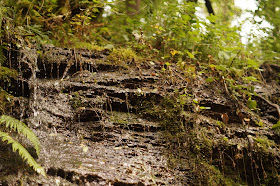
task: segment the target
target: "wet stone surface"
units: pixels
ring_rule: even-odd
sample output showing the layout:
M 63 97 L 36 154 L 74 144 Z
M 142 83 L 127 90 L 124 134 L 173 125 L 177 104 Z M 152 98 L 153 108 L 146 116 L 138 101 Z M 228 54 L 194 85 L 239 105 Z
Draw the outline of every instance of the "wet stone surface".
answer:
M 164 145 L 161 136 L 160 126 L 156 123 L 150 122 L 144 119 L 139 119 L 127 109 L 122 112 L 112 110 L 119 110 L 118 104 L 110 105 L 108 94 L 104 96 L 99 95 L 101 91 L 95 91 L 97 96 L 82 97 L 88 95 L 87 91 L 91 91 L 96 88 L 95 85 L 76 83 L 72 83 L 55 81 L 41 82 L 38 79 L 37 96 L 37 101 L 33 104 L 37 111 L 36 116 L 29 118 L 29 122 L 39 129 L 44 127 L 46 132 L 42 132 L 38 134 L 43 148 L 39 160 L 46 168 L 49 176 L 62 178 L 74 184 L 80 184 L 87 183 L 101 185 L 113 184 L 152 185 L 163 185 L 175 182 L 175 175 L 168 169 L 166 157 L 164 155 Z M 76 85 L 88 87 L 78 91 L 78 96 L 76 91 L 68 93 L 60 93 L 65 87 L 69 86 L 75 89 Z M 111 93 L 110 95 L 129 105 L 128 100 L 123 100 L 125 92 L 118 88 L 118 94 Z M 103 86 L 103 93 L 113 91 L 112 87 Z M 72 105 L 77 104 L 75 109 Z M 47 94 L 45 90 L 49 90 Z
M 154 97 L 162 97 L 159 93 L 153 90 L 156 78 L 148 75 L 140 77 L 134 75 L 115 72 L 108 73 L 112 68 L 99 67 L 95 63 L 95 68 L 101 71 L 78 71 L 64 77 L 66 80 L 56 79 L 63 76 L 63 71 L 56 74 L 45 74 L 59 64 L 54 59 L 60 60 L 59 65 L 63 66 L 72 55 L 71 51 L 57 49 L 57 54 L 49 54 L 47 50 L 45 54 L 55 57 L 44 65 L 39 60 L 39 71 L 35 72 L 35 78 L 30 80 L 30 95 L 27 104 L 20 109 L 26 110 L 27 114 L 22 118 L 35 132 L 41 143 L 42 149 L 38 162 L 44 166 L 48 175 L 46 179 L 41 176 L 30 173 L 27 178 L 20 178 L 24 184 L 37 185 L 35 184 L 52 185 L 58 184 L 63 185 L 165 185 L 177 183 L 176 177 L 177 173 L 168 168 L 165 152 L 165 143 L 162 137 L 162 131 L 158 123 L 146 120 L 136 115 L 133 106 L 139 99 L 148 100 Z M 6 175 L 4 183 L 17 183 L 18 179 L 9 177 L 10 172 L 1 167 L 0 170 Z M 98 56 L 86 55 L 82 51 L 79 55 L 85 58 L 98 58 Z M 32 69 L 27 71 L 31 73 Z
M 181 163 L 175 164 L 171 169 L 169 155 L 179 153 L 176 149 L 178 144 L 179 137 L 167 138 L 164 133 L 165 128 L 160 125 L 162 118 L 151 118 L 139 113 L 139 107 L 148 105 L 152 107 L 149 102 L 157 103 L 169 93 L 178 93 L 192 95 L 191 99 L 185 99 L 180 117 L 182 118 L 182 127 L 185 127 L 182 146 L 197 156 L 210 157 L 213 166 L 223 172 L 228 171 L 232 174 L 236 174 L 248 184 L 253 184 L 252 178 L 257 175 L 260 183 L 266 176 L 263 172 L 274 173 L 269 162 L 275 162 L 274 168 L 280 165 L 279 146 L 280 138 L 278 133 L 271 130 L 272 126 L 277 119 L 276 109 L 261 98 L 254 98 L 258 103 L 259 111 L 255 112 L 246 109 L 242 111 L 250 121 L 244 125 L 238 114 L 238 105 L 226 91 L 223 84 L 206 83 L 204 78 L 198 77 L 191 85 L 182 78 L 178 72 L 179 79 L 174 79 L 175 67 L 172 75 L 165 74 L 160 76 L 154 74 L 160 74 L 160 64 L 148 68 L 140 70 L 128 70 L 120 66 L 111 64 L 105 59 L 109 51 L 102 51 L 97 54 L 82 50 L 78 51 L 51 47 L 47 47 L 41 56 L 29 51 L 29 57 L 24 54 L 20 55 L 17 68 L 21 68 L 21 74 L 25 79 L 18 80 L 16 84 L 21 86 L 13 89 L 15 96 L 24 96 L 16 98 L 10 115 L 23 121 L 35 132 L 41 142 L 42 150 L 38 162 L 45 167 L 47 174 L 46 178 L 36 174 L 22 162 L 19 156 L 12 152 L 8 145 L 0 145 L 0 184 L 13 185 L 19 184 L 28 185 L 178 185 L 200 185 L 195 183 L 200 183 L 194 173 L 202 163 L 195 164 L 189 156 L 179 154 Z M 256 92 L 262 95 L 269 95 L 276 100 L 279 95 L 279 86 L 259 84 L 254 85 Z M 228 121 L 221 118 L 224 113 L 228 116 Z M 195 105 L 193 97 L 198 101 Z M 202 175 L 204 170 L 198 170 Z M 33 149 L 27 149 L 32 153 Z M 256 166 L 252 167 L 252 161 Z M 203 107 L 209 109 L 199 109 Z

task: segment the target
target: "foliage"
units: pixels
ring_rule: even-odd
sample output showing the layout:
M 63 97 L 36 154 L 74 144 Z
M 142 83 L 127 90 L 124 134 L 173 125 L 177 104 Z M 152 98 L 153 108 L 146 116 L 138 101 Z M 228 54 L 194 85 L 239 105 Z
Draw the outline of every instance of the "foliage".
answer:
M 35 134 L 23 123 L 18 120 L 11 117 L 10 116 L 2 115 L 0 118 L 0 124 L 2 125 L 1 129 L 2 128 L 10 129 L 19 134 L 21 134 L 27 138 L 32 144 L 36 150 L 36 154 L 39 156 L 40 143 Z M 42 176 L 46 176 L 46 174 L 43 168 L 39 165 L 25 148 L 17 141 L 12 138 L 9 134 L 9 133 L 0 130 L 0 138 L 1 136 L 3 142 L 7 141 L 8 144 L 12 144 L 12 147 L 14 152 L 18 151 L 19 155 L 21 156 L 24 161 L 25 159 L 29 166 L 30 166 L 38 173 L 44 175 Z
M 271 129 L 275 130 L 279 130 L 280 128 L 280 121 L 279 121 L 271 127 L 273 128 Z
M 194 15 L 196 3 L 190 2 L 185 2 L 179 3 L 175 1 L 159 1 L 152 10 L 147 7 L 140 14 L 133 17 L 128 17 L 124 14 L 118 15 L 120 14 L 113 13 L 105 19 L 113 20 L 107 27 L 107 33 L 110 33 L 111 40 L 115 43 L 133 43 L 133 47 L 138 50 L 148 51 L 152 54 L 160 53 L 162 57 L 171 58 L 170 49 L 179 47 L 183 50 L 192 49 L 192 41 L 196 36 L 191 34 L 191 25 L 197 25 L 197 20 Z M 116 24 L 122 24 L 122 27 L 115 27 Z M 112 5 L 112 10 L 116 6 Z
M 277 7 L 269 3 L 265 1 L 259 0 L 259 8 L 255 15 L 263 16 L 275 27 L 265 41 L 259 44 L 252 45 L 246 49 L 242 44 L 239 35 L 240 27 L 235 27 L 230 24 L 236 15 L 240 15 L 241 11 L 235 7 L 233 1 L 226 1 L 215 0 L 213 3 L 216 15 L 207 16 L 207 20 L 203 20 L 196 15 L 196 8 L 200 5 L 192 1 L 173 1 L 169 0 L 159 1 L 149 1 L 142 0 L 142 5 L 139 11 L 132 15 L 127 15 L 127 6 L 123 1 L 117 0 L 108 2 L 104 0 L 86 1 L 79 0 L 61 1 L 36 1 L 26 0 L 22 1 L 18 0 L 8 1 L 1 1 L 0 16 L 0 26 L 6 27 L 0 34 L 3 41 L 1 46 L 11 48 L 7 43 L 11 41 L 19 46 L 26 44 L 39 46 L 46 43 L 53 43 L 60 46 L 72 46 L 80 42 L 84 42 L 84 47 L 90 47 L 97 44 L 105 46 L 109 44 L 110 46 L 116 45 L 129 46 L 148 57 L 151 56 L 170 61 L 196 61 L 209 62 L 209 54 L 215 63 L 224 65 L 228 68 L 233 67 L 244 68 L 248 62 L 255 59 L 256 55 L 251 55 L 250 51 L 257 51 L 256 48 L 260 47 L 266 52 L 270 47 L 274 53 L 278 51 L 277 37 L 278 14 Z M 0 59 L 4 59 L 4 55 L 0 52 Z M 264 55 L 271 59 L 271 55 Z M 79 45 L 78 48 L 84 48 Z M 275 1 L 275 5 L 279 2 Z
M 264 37 L 258 42 L 257 43 L 262 52 L 262 56 L 263 55 L 265 59 L 272 61 L 279 60 L 280 54 L 279 56 L 280 48 L 280 36 L 279 32 L 280 26 L 279 28 L 280 23 L 279 19 L 280 11 L 279 12 L 280 5 L 280 1 L 278 0 L 269 1 L 261 0 L 257 0 L 258 4 L 258 9 L 255 11 L 255 15 L 262 19 L 256 19 L 255 23 L 257 24 L 261 24 L 264 20 L 268 22 L 271 26 L 270 28 L 266 28 L 262 30 L 268 35 Z

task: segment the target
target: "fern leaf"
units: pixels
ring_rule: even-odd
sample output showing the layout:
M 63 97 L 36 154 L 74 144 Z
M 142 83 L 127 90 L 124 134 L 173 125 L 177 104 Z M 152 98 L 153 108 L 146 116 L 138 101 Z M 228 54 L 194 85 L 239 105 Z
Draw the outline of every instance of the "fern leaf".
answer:
M 14 152 L 18 151 L 19 154 L 25 162 L 26 159 L 26 161 L 30 167 L 31 167 L 38 173 L 44 175 L 42 176 L 46 176 L 46 174 L 43 168 L 39 165 L 25 148 L 19 143 L 7 134 L 8 133 L 2 132 L 0 130 L 0 137 L 1 137 L 3 142 L 7 141 L 8 144 L 12 144 L 12 148 Z
M 38 139 L 31 129 L 27 127 L 24 123 L 16 119 L 6 115 L 2 115 L 0 118 L 0 124 L 2 124 L 6 123 L 6 127 L 11 129 L 18 133 L 23 135 L 31 142 L 35 149 L 38 156 L 39 156 L 40 147 L 40 143 Z
M 29 31 L 29 33 L 33 33 L 41 38 L 41 41 L 39 42 L 43 42 L 43 40 L 50 42 L 51 42 L 50 37 L 49 39 L 48 35 L 45 34 L 48 34 L 41 31 L 42 27 L 41 25 L 35 25 L 29 26 L 31 25 L 26 25 L 26 31 Z

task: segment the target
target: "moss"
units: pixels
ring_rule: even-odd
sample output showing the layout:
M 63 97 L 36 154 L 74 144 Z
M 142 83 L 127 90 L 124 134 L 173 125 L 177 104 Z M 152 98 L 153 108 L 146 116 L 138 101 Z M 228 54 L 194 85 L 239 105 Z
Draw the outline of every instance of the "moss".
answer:
M 136 64 L 141 60 L 132 49 L 127 48 L 123 48 L 117 49 L 114 48 L 113 50 L 107 58 L 107 60 L 111 62 L 112 64 L 116 65 L 120 65 L 124 66 L 135 63 Z
M 182 105 L 178 102 L 176 97 L 172 96 L 167 96 L 159 101 L 159 99 L 151 100 L 146 100 L 136 105 L 143 105 L 138 107 L 139 111 L 146 117 L 157 121 L 161 121 L 161 124 L 165 130 L 164 137 L 168 143 L 166 151 L 166 154 L 168 158 L 168 164 L 170 168 L 182 170 L 187 170 L 189 169 L 194 178 L 191 184 L 196 185 L 239 185 L 236 183 L 242 183 L 241 178 L 235 173 L 228 175 L 229 171 L 225 174 L 220 172 L 227 168 L 226 165 L 222 168 L 215 167 L 212 163 L 215 161 L 219 166 L 219 150 L 221 152 L 229 147 L 228 141 L 222 135 L 219 139 L 215 138 L 216 130 L 217 127 L 222 127 L 217 124 L 215 120 L 210 120 L 205 117 L 201 118 L 198 114 L 185 111 L 187 102 Z M 187 176 L 178 178 L 182 183 L 186 183 Z M 203 125 L 203 121 L 210 121 L 214 126 Z M 202 124 L 196 124 L 198 120 Z M 231 164 L 228 169 L 232 169 Z
M 84 106 L 83 103 L 82 99 L 78 92 L 74 92 L 74 93 L 71 99 L 70 100 L 71 106 L 75 109 L 79 108 L 80 107 Z
M 22 11 L 24 12 L 21 14 L 21 16 L 24 15 L 25 12 L 29 10 L 28 9 L 32 8 L 32 4 L 33 5 L 30 1 L 26 0 L 21 0 L 23 1 L 19 1 L 16 6 L 17 8 L 17 10 Z
M 117 112 L 113 111 L 112 113 L 111 111 L 110 120 L 111 121 L 114 123 L 122 125 L 127 125 L 129 123 L 129 119 L 128 121 L 130 114 L 131 113 Z
M 1 89 L 0 92 L 0 114 L 4 114 L 8 108 L 12 105 L 12 102 L 13 96 L 9 94 L 5 91 Z
M 265 136 L 258 136 L 253 138 L 256 143 L 258 148 L 265 153 L 274 154 L 273 150 L 272 150 L 273 148 L 271 147 L 276 147 L 277 145 L 274 141 L 270 140 Z
M 191 108 L 187 101 L 182 104 L 178 100 L 176 96 L 171 96 L 167 96 L 161 99 L 153 99 L 141 101 L 135 104 L 138 108 L 138 112 L 148 119 L 160 121 L 164 129 L 164 138 L 167 143 L 166 154 L 168 158 L 168 164 L 170 168 L 181 170 L 190 170 L 193 177 L 191 185 L 235 185 L 246 184 L 244 180 L 248 179 L 248 183 L 251 184 L 250 180 L 256 175 L 249 174 L 252 160 L 247 156 L 240 159 L 236 155 L 245 155 L 249 153 L 247 148 L 239 149 L 238 145 L 239 141 L 231 138 L 222 132 L 226 130 L 226 125 L 220 122 L 198 114 L 191 111 L 186 111 L 186 109 Z M 258 148 L 254 150 L 252 154 L 255 160 L 261 159 L 262 163 L 267 165 L 273 160 L 270 156 L 273 152 L 274 147 L 277 146 L 273 141 L 261 136 L 258 136 L 254 139 Z M 179 179 L 184 183 L 186 183 L 187 176 L 181 176 Z M 265 183 L 265 178 L 261 176 L 261 183 Z M 275 182 L 275 179 L 269 178 L 268 182 Z M 262 170 L 258 169 L 258 175 L 262 175 Z M 264 170 L 268 171 L 267 167 L 263 167 Z M 247 145 L 246 138 L 244 144 Z M 255 163 L 260 165 L 259 161 Z M 221 134 L 216 132 L 222 131 Z M 244 177 L 245 173 L 247 177 Z
M 102 47 L 92 43 L 84 42 L 76 41 L 78 42 L 74 42 L 72 47 L 76 49 L 87 49 L 91 51 L 98 52 L 102 51 L 106 49 L 105 47 Z
M 62 54 L 54 55 L 52 55 L 56 52 L 52 50 L 51 50 L 49 51 L 48 51 L 40 55 L 41 60 L 45 63 L 48 64 L 57 63 L 55 64 L 60 64 L 61 61 L 65 61 L 68 60 L 68 57 Z
M 182 111 L 176 102 L 176 100 L 171 97 L 164 97 L 164 98 L 160 100 L 156 99 L 146 100 L 138 104 L 136 104 L 140 106 L 138 108 L 142 114 L 151 119 L 161 120 L 162 122 L 162 124 L 169 125 L 172 121 L 176 123 L 176 119 L 179 119 L 181 115 L 181 111 Z
M 0 67 L 0 80 L 5 82 L 7 81 L 9 82 L 11 78 L 12 78 L 16 79 L 18 75 L 18 72 L 16 70 L 1 66 Z
M 224 178 L 226 177 L 220 172 L 218 168 L 214 166 L 202 161 L 203 162 L 197 162 L 195 167 L 194 167 L 193 171 L 195 175 L 196 179 L 195 179 L 197 183 L 194 184 L 197 185 L 208 185 L 215 186 L 226 185 L 230 186 L 239 185 L 241 184 L 238 184 L 232 180 L 228 178 Z
M 261 136 L 254 138 L 254 140 L 260 144 L 262 144 L 264 146 L 269 147 L 276 144 L 275 143 L 275 142 L 270 140 L 265 136 L 259 137 Z
M 10 82 L 12 78 L 13 79 L 17 79 L 18 75 L 18 72 L 16 70 L 1 66 L 0 67 L 0 80 L 3 87 L 4 82 Z M 12 105 L 12 102 L 13 96 L 9 94 L 1 88 L 0 89 L 0 113 L 3 114 L 5 113 L 8 108 Z
M 196 149 L 199 154 L 204 156 L 208 155 L 209 157 L 212 153 L 213 145 L 213 140 L 209 134 L 208 133 L 209 129 L 208 129 L 204 127 L 200 127 L 197 131 L 194 132 L 194 138 L 196 138 L 197 139 L 195 144 L 194 145 L 194 149 Z

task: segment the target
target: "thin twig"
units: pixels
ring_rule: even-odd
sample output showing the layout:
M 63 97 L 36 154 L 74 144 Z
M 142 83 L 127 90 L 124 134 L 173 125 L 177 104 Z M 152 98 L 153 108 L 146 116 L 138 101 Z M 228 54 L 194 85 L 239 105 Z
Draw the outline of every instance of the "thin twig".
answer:
M 269 100 L 260 95 L 256 94 L 256 96 L 260 98 L 270 105 L 270 106 L 274 107 L 277 111 L 278 115 L 278 119 L 280 120 L 280 109 L 279 105 L 273 103 Z
M 39 9 L 38 12 L 39 13 L 42 8 L 44 4 L 44 0 L 43 0 L 42 4 Z

